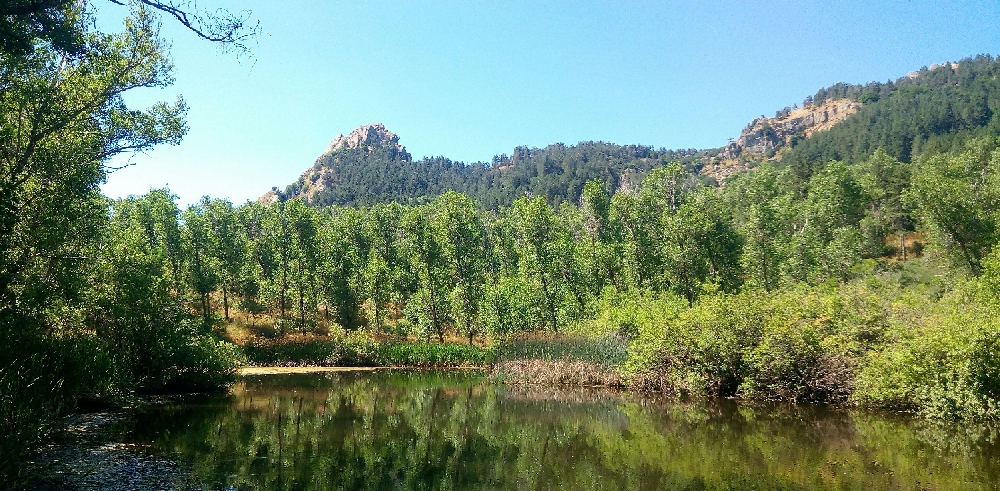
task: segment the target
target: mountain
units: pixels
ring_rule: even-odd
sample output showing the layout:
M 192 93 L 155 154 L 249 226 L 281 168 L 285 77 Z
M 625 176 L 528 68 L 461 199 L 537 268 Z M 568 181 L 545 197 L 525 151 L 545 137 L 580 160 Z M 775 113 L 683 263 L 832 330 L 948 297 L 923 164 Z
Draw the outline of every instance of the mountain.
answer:
M 578 201 L 585 182 L 598 178 L 606 182 L 609 190 L 633 189 L 650 169 L 678 160 L 688 163 L 690 171 L 697 172 L 700 154 L 694 149 L 671 151 L 638 145 L 619 145 L 602 142 L 583 142 L 570 146 L 561 143 L 550 145 L 543 149 L 516 147 L 511 155 L 497 155 L 489 162 L 461 163 L 442 157 L 428 157 L 415 161 L 399 142 L 399 137 L 380 124 L 361 126 L 346 136 L 340 135 L 332 141 L 328 148 L 298 180 L 283 190 L 274 188 L 259 199 L 265 201 L 300 198 L 315 206 L 338 205 L 370 205 L 381 202 L 417 203 L 451 189 L 473 196 L 484 207 L 494 208 L 509 204 L 520 195 L 544 195 L 551 202 Z
M 791 170 L 792 178 L 802 183 L 833 159 L 850 164 L 865 161 L 876 149 L 882 149 L 896 159 L 908 163 L 920 156 L 944 153 L 959 149 L 969 138 L 1000 135 L 1000 60 L 986 54 L 958 61 L 933 65 L 893 81 L 850 87 L 851 98 L 863 103 L 857 112 L 827 131 L 797 140 L 781 155 L 781 164 Z
M 390 201 L 415 204 L 451 189 L 465 193 L 487 208 L 503 207 L 524 194 L 544 196 L 552 205 L 564 201 L 577 202 L 585 182 L 600 178 L 608 191 L 630 191 L 651 169 L 676 160 L 707 184 L 724 183 L 726 179 L 768 160 L 790 170 L 788 178 L 803 186 L 810 176 L 833 159 L 855 164 L 866 159 L 878 148 L 904 163 L 920 154 L 948 152 L 970 137 L 1000 134 L 1000 62 L 988 54 L 924 67 L 894 81 L 853 84 L 840 83 L 821 89 L 798 104 L 778 110 L 774 118 L 760 117 L 750 122 L 737 138 L 720 148 L 667 150 L 640 145 L 621 145 L 604 142 L 557 143 L 543 148 L 516 147 L 511 155 L 497 155 L 489 162 L 462 163 L 440 156 L 413 160 L 396 135 L 380 124 L 364 125 L 346 136 L 340 135 L 301 177 L 283 190 L 274 187 L 262 200 L 304 199 L 312 205 L 367 205 Z

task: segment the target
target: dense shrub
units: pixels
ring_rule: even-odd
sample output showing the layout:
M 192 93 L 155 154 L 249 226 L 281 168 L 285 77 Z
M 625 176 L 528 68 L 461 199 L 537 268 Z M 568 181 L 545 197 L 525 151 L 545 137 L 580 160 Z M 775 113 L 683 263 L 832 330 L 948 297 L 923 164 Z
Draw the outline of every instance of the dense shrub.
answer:
M 246 364 L 246 359 L 240 348 L 226 341 L 220 341 L 209 335 L 198 335 L 187 338 L 187 343 L 178 346 L 174 354 L 175 364 L 169 371 L 169 377 L 165 384 L 165 388 L 183 391 L 194 391 L 215 390 L 226 387 L 235 381 L 238 367 Z
M 967 287 L 951 293 L 937 302 L 910 299 L 906 303 L 900 302 L 892 316 L 888 342 L 872 350 L 866 358 L 858 377 L 858 387 L 851 399 L 861 404 L 902 409 L 915 409 L 929 417 L 949 419 L 993 419 L 1000 415 L 997 394 L 997 367 L 1000 351 L 997 341 L 1000 325 L 994 311 L 970 300 Z
M 747 291 L 736 294 L 706 294 L 688 308 L 677 299 L 644 295 L 625 301 L 604 299 L 594 321 L 584 324 L 590 333 L 634 332 L 623 370 L 637 387 L 677 393 L 792 401 L 847 402 L 859 405 L 918 411 L 931 418 L 992 419 L 1000 415 L 1000 322 L 995 304 L 982 298 L 990 292 L 972 282 L 955 287 L 944 297 L 899 288 L 897 283 L 868 279 L 862 282 L 804 287 L 789 286 L 779 292 Z

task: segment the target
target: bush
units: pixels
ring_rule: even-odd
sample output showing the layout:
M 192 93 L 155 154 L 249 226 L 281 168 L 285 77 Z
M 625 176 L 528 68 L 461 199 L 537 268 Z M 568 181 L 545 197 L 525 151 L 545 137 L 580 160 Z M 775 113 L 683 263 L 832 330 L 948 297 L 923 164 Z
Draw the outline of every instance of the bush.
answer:
M 174 359 L 176 363 L 165 385 L 165 389 L 179 391 L 202 391 L 223 388 L 235 382 L 238 367 L 246 364 L 246 357 L 238 347 L 228 342 L 219 340 L 210 335 L 199 335 L 193 337 L 175 352 Z
M 1000 324 L 994 312 L 970 300 L 963 288 L 952 292 L 939 302 L 908 303 L 900 306 L 893 316 L 889 337 L 892 341 L 872 351 L 865 361 L 858 378 L 858 386 L 851 399 L 859 404 L 900 409 L 916 410 L 928 417 L 936 419 L 987 420 L 1000 417 L 1000 402 L 997 391 L 1000 379 L 1000 342 Z
M 904 289 L 896 272 L 847 284 L 829 283 L 814 287 L 790 285 L 777 292 L 747 290 L 737 294 L 706 293 L 690 307 L 678 299 L 651 295 L 601 296 L 594 320 L 578 324 L 579 331 L 594 336 L 623 332 L 634 333 L 623 370 L 635 387 L 675 393 L 803 402 L 832 402 L 917 411 L 933 419 L 994 420 L 1000 416 L 1000 303 L 994 300 L 997 289 L 989 273 L 980 280 L 955 283 L 941 299 L 934 289 Z M 554 354 L 561 348 L 550 342 L 547 348 Z M 546 352 L 536 348 L 536 357 L 546 359 Z
M 309 364 L 337 364 L 341 358 L 340 354 L 344 351 L 344 342 L 342 338 L 331 338 L 308 336 L 291 336 L 283 338 L 275 339 L 255 338 L 246 343 L 242 348 L 248 363 L 255 365 Z
M 689 308 L 674 306 L 670 310 L 652 300 L 638 307 L 640 311 L 655 312 L 635 316 L 648 319 L 639 323 L 638 335 L 629 348 L 628 372 L 650 388 L 681 394 L 699 394 L 711 396 L 736 396 L 757 399 L 801 401 L 845 401 L 851 392 L 859 359 L 882 340 L 886 324 L 883 303 L 878 295 L 864 285 L 807 289 L 792 286 L 781 292 L 745 291 L 738 294 L 707 294 Z
M 704 296 L 690 308 L 682 299 L 666 297 L 647 299 L 646 304 L 638 307 L 642 313 L 636 316 L 637 335 L 629 347 L 629 359 L 625 367 L 633 377 L 656 381 L 656 386 L 647 388 L 682 394 L 694 394 L 732 396 L 746 377 L 747 369 L 744 358 L 749 348 L 759 342 L 764 306 L 750 294 L 730 295 L 718 293 Z

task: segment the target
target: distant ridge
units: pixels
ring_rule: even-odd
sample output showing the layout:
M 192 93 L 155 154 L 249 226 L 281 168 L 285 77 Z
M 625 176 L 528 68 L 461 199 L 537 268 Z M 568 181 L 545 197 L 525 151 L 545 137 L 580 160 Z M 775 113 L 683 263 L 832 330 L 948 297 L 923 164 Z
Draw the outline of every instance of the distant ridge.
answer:
M 496 155 L 488 162 L 462 163 L 443 157 L 427 157 L 414 161 L 395 134 L 379 123 L 365 125 L 333 139 L 325 152 L 293 183 L 282 189 L 276 187 L 259 199 L 263 202 L 300 198 L 312 205 L 370 205 L 387 202 L 418 203 L 449 190 L 467 193 L 488 209 L 507 205 L 521 195 L 543 195 L 552 205 L 564 201 L 577 202 L 585 182 L 600 178 L 609 192 L 631 192 L 651 169 L 679 160 L 687 171 L 706 184 L 719 184 L 768 160 L 794 169 L 794 178 L 804 183 L 812 172 L 834 159 L 852 163 L 864 160 L 879 148 L 903 162 L 926 150 L 946 151 L 969 135 L 1000 134 L 1000 63 L 987 54 L 961 60 L 930 65 L 894 81 L 853 84 L 837 83 L 806 97 L 802 104 L 779 109 L 773 118 L 761 116 L 750 122 L 737 137 L 721 148 L 665 150 L 643 145 L 621 145 L 604 142 L 556 143 L 543 148 L 516 147 L 510 155 Z

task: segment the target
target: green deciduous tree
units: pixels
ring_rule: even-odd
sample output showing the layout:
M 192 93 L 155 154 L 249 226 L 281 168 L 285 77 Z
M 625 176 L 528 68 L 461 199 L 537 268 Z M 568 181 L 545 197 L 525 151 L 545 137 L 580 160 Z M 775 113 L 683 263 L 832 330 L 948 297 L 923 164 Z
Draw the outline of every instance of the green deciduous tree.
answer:
M 181 215 L 183 222 L 182 234 L 184 241 L 185 255 L 188 259 L 188 280 L 191 288 L 198 295 L 203 318 L 204 326 L 211 326 L 212 319 L 211 295 L 219 284 L 219 265 L 217 259 L 217 247 L 212 232 L 210 219 L 206 214 L 206 207 L 209 200 L 206 196 L 198 204 L 189 206 Z
M 473 201 L 468 196 L 449 191 L 435 200 L 436 217 L 434 221 L 436 233 L 443 238 L 444 252 L 452 285 L 449 294 L 451 301 L 451 315 L 458 327 L 468 338 L 471 345 L 482 324 L 481 313 L 487 279 L 484 225 Z
M 1000 156 L 995 139 L 971 140 L 964 151 L 957 155 L 937 155 L 920 159 L 915 163 L 909 191 L 905 194 L 905 202 L 917 209 L 931 236 L 931 245 L 953 262 L 978 275 L 982 268 L 981 261 L 988 255 L 998 238 L 998 211 L 1000 207 Z

